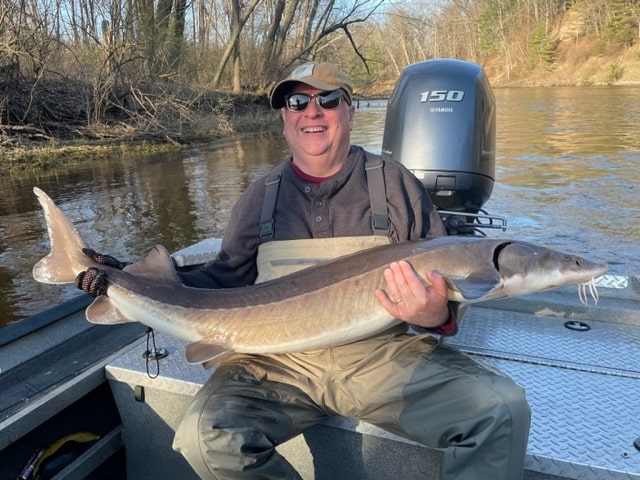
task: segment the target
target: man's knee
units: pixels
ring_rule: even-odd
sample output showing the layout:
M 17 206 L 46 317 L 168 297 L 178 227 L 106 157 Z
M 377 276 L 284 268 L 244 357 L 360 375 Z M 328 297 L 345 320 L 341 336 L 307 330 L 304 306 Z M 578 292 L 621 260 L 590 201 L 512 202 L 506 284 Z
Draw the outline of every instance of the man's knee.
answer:
M 197 401 L 189 408 L 175 434 L 173 448 L 184 456 L 188 462 L 201 478 L 230 478 L 230 472 L 240 472 L 254 465 L 263 463 L 274 453 L 275 445 L 269 436 L 263 432 L 260 424 L 266 421 L 257 410 L 249 405 L 240 397 L 229 397 L 212 395 L 204 405 Z
M 527 424 L 527 430 L 531 417 L 531 410 L 528 402 L 526 398 L 526 394 L 525 390 L 508 377 L 504 376 L 497 376 L 493 383 L 493 389 L 496 393 L 497 409 L 514 424 Z
M 173 448 L 184 456 L 201 478 L 244 478 L 240 472 L 272 471 L 277 472 L 273 478 L 297 478 L 289 473 L 290 467 L 275 451 L 275 446 L 285 441 L 295 434 L 292 420 L 286 412 L 280 400 L 284 386 L 267 382 L 260 382 L 241 365 L 230 365 L 222 368 L 204 385 L 186 411 L 175 435 Z

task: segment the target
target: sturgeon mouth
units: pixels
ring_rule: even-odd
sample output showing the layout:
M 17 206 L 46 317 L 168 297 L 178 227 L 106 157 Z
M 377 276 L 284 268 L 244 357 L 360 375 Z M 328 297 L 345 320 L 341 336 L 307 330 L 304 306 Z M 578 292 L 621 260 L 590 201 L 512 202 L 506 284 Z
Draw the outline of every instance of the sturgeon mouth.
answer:
M 583 305 L 588 305 L 588 295 L 589 293 L 594 301 L 595 305 L 597 305 L 599 298 L 596 282 L 594 277 L 592 279 L 586 282 L 578 284 L 578 294 L 580 301 Z M 587 295 L 587 290 L 589 291 Z

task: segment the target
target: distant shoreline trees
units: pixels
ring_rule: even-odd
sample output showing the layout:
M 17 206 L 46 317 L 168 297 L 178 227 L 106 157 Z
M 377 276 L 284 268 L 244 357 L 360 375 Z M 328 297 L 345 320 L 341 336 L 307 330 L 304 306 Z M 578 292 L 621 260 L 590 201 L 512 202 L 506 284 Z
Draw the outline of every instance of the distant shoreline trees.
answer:
M 418 0 L 414 1 L 348 0 L 176 0 L 21 0 L 0 3 L 0 125 L 17 124 L 51 113 L 29 100 L 28 92 L 71 86 L 83 105 L 68 105 L 65 111 L 87 125 L 101 122 L 105 116 L 118 109 L 124 116 L 145 111 L 150 118 L 162 114 L 163 99 L 172 98 L 172 108 L 191 108 L 190 102 L 199 102 L 202 97 L 177 94 L 185 88 L 215 90 L 237 93 L 265 93 L 282 74 L 298 63 L 311 60 L 330 60 L 352 75 L 357 91 L 365 95 L 382 86 L 392 85 L 406 65 L 434 57 L 458 58 L 481 63 L 494 58 L 508 79 L 516 71 L 537 64 L 553 65 L 560 35 L 576 39 L 596 37 L 602 50 L 612 43 L 630 49 L 640 39 L 640 0 Z

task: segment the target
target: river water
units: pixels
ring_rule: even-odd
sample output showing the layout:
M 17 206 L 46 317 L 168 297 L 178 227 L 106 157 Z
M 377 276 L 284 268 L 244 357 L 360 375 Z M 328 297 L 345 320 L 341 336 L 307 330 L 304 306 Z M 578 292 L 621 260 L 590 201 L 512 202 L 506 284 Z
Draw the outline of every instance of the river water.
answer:
M 93 248 L 125 260 L 137 259 L 158 243 L 173 251 L 210 236 L 222 236 L 232 206 L 247 186 L 285 156 L 288 150 L 280 134 L 231 139 L 177 153 L 142 156 L 127 156 L 58 169 L 31 176 L 0 178 L 0 326 L 26 317 L 78 294 L 74 287 L 43 285 L 32 280 L 31 268 L 49 249 L 42 213 L 31 189 L 38 185 L 58 203 Z M 492 230 L 488 235 L 534 241 L 609 262 L 612 274 L 640 275 L 640 87 L 565 87 L 557 88 L 494 89 L 497 105 L 496 182 L 492 196 L 484 207 L 488 213 L 507 217 L 508 231 Z M 351 141 L 379 154 L 381 148 L 386 102 L 372 102 L 359 108 Z

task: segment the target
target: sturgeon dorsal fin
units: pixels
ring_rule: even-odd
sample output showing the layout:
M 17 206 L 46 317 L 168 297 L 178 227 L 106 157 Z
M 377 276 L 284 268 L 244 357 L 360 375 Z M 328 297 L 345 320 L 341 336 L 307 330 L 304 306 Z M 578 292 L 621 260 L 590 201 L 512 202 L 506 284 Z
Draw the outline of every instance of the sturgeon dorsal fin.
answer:
M 163 282 L 167 284 L 182 284 L 176 271 L 172 260 L 167 250 L 161 245 L 156 245 L 142 261 L 126 266 L 123 271 L 138 277 L 153 279 L 154 281 Z

